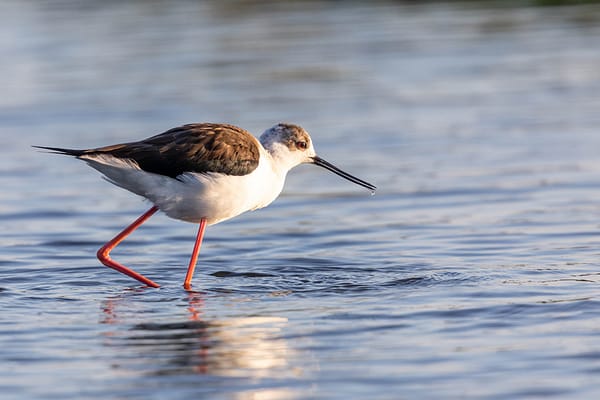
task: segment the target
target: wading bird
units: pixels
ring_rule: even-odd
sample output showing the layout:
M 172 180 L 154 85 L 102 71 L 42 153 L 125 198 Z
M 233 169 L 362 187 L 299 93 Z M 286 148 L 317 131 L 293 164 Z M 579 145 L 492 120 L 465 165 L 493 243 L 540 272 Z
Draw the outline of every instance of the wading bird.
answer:
M 329 170 L 348 180 L 375 192 L 376 187 L 345 172 L 317 156 L 309 134 L 300 126 L 284 123 L 280 123 L 265 131 L 258 140 L 248 132 L 231 124 L 196 123 L 177 127 L 155 136 L 139 141 L 81 150 L 41 146 L 35 147 L 79 158 L 103 174 L 108 181 L 149 200 L 154 205 L 129 226 L 98 250 L 97 257 L 105 265 L 129 276 L 151 287 L 160 287 L 157 283 L 111 259 L 110 252 L 125 238 L 159 210 L 171 218 L 200 224 L 184 283 L 184 289 L 190 289 L 193 275 L 206 226 L 232 218 L 244 212 L 265 207 L 276 199 L 282 190 L 288 170 L 302 163 L 311 163 Z

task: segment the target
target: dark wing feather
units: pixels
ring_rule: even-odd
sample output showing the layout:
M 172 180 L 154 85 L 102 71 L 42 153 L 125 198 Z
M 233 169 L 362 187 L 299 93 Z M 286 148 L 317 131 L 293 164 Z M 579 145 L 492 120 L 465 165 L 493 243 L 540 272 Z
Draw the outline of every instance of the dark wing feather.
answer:
M 202 123 L 200 124 L 190 124 L 171 129 L 163 133 L 141 141 L 121 144 L 94 149 L 87 150 L 79 156 L 98 154 L 109 154 L 117 158 L 130 159 L 134 161 L 145 171 L 168 176 L 175 178 L 185 172 L 217 172 L 232 175 L 247 175 L 257 168 L 260 154 L 257 140 L 246 131 L 233 125 Z

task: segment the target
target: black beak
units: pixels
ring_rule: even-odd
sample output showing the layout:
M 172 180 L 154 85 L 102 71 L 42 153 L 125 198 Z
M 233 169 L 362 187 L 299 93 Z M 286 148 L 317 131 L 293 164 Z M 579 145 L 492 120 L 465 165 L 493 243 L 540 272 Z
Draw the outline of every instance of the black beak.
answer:
M 312 159 L 314 164 L 318 166 L 322 167 L 350 181 L 354 183 L 364 187 L 368 189 L 373 193 L 375 192 L 376 188 L 375 186 L 367 182 L 357 178 L 341 170 L 335 166 L 321 158 L 315 155 Z

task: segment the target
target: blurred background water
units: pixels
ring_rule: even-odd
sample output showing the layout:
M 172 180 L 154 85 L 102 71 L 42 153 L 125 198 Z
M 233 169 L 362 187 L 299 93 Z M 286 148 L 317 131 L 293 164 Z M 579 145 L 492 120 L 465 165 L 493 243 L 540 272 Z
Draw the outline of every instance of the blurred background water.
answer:
M 556 398 L 596 398 L 600 393 L 600 133 L 600 7 L 594 4 L 540 8 L 541 2 L 487 2 L 215 1 L 47 2 L 6 0 L 0 3 L 0 137 L 2 141 L 0 164 L 0 389 L 3 399 L 171 399 Z M 151 290 L 99 264 L 94 251 L 148 207 L 140 199 L 101 180 L 97 173 L 77 160 L 36 152 L 29 145 L 89 147 L 142 139 L 183 123 L 204 121 L 236 123 L 257 135 L 279 121 L 298 123 L 311 132 L 320 156 L 380 187 L 374 196 L 320 169 L 304 165 L 291 172 L 283 195 L 269 208 L 208 228 L 192 293 L 181 288 L 196 226 L 155 216 L 112 253 L 114 257 L 163 285 Z

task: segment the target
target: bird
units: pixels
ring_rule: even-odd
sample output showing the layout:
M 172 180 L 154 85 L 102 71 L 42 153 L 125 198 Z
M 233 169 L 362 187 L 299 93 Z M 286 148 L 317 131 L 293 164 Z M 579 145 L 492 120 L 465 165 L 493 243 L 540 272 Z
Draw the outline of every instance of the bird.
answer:
M 97 251 L 97 257 L 102 264 L 131 277 L 147 286 L 158 288 L 159 284 L 112 259 L 109 254 L 115 247 L 159 210 L 171 218 L 198 224 L 198 230 L 183 286 L 187 290 L 191 290 L 191 283 L 206 227 L 235 217 L 245 212 L 262 208 L 273 202 L 282 191 L 287 173 L 297 165 L 308 163 L 324 168 L 348 180 L 369 190 L 373 195 L 377 187 L 340 169 L 317 155 L 310 136 L 302 127 L 288 123 L 279 123 L 266 130 L 258 139 L 246 130 L 230 124 L 218 123 L 192 123 L 179 126 L 143 140 L 86 149 L 74 149 L 44 146 L 32 146 L 53 153 L 76 157 L 100 172 L 107 181 L 144 198 L 152 202 L 152 207 Z

